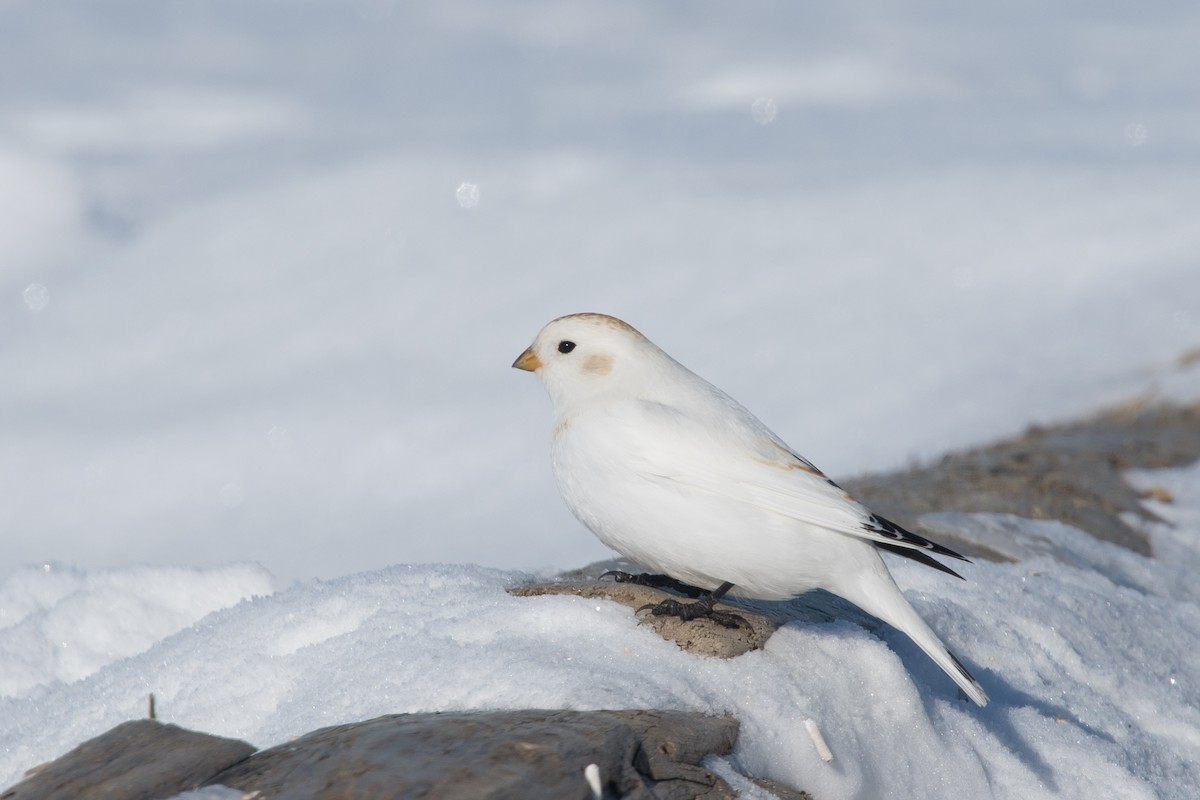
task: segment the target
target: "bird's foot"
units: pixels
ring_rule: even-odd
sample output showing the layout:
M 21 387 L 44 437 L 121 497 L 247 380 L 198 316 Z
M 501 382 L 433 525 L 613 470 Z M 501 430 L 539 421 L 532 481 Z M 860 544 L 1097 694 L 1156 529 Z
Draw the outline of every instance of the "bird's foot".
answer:
M 633 574 L 616 570 L 610 570 L 599 576 L 600 580 L 609 577 L 618 583 L 627 583 L 655 588 L 666 588 L 692 598 L 697 598 L 706 594 L 706 590 L 679 581 L 666 575 L 645 573 Z
M 694 603 L 685 603 L 669 598 L 657 604 L 648 604 L 637 609 L 638 613 L 648 610 L 652 614 L 656 616 L 674 616 L 686 621 L 702 618 L 707 618 L 727 628 L 751 627 L 747 621 L 739 615 L 714 609 L 715 598 L 711 594 Z

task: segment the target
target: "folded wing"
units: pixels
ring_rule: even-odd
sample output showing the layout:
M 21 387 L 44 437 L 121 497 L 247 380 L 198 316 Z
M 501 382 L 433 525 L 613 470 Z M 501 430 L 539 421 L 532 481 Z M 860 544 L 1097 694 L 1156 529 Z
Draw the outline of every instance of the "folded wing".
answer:
M 624 412 L 639 417 L 638 428 L 655 431 L 655 436 L 637 438 L 632 466 L 650 478 L 665 479 L 838 533 L 867 540 L 888 551 L 906 556 L 950 574 L 958 575 L 929 556 L 938 555 L 967 560 L 954 551 L 911 532 L 885 518 L 873 513 L 738 406 L 742 416 L 715 413 L 706 419 L 673 406 L 642 401 Z M 725 424 L 713 425 L 714 418 Z

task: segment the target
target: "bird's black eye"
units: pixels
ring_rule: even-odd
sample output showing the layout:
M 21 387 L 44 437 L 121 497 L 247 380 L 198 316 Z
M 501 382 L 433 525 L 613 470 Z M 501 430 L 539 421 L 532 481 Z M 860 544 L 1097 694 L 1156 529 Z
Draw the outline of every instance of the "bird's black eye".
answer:
M 576 345 L 574 342 L 567 340 L 559 341 L 557 348 L 560 353 L 569 353 L 575 349 Z

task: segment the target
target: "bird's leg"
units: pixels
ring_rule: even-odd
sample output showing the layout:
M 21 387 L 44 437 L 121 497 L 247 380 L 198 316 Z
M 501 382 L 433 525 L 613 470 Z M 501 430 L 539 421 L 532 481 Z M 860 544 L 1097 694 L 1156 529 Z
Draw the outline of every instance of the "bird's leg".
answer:
M 688 621 L 699 618 L 708 618 L 725 627 L 734 628 L 744 625 L 750 627 L 749 623 L 740 615 L 714 610 L 714 605 L 733 587 L 733 583 L 725 582 L 715 590 L 707 593 L 695 603 L 681 603 L 671 597 L 657 604 L 648 604 L 639 608 L 638 612 L 649 610 L 654 616 L 675 616 L 684 621 Z
M 600 580 L 611 576 L 616 583 L 628 583 L 655 588 L 666 588 L 692 598 L 697 598 L 706 594 L 705 590 L 679 581 L 666 575 L 645 573 L 635 575 L 621 571 L 611 570 L 599 576 Z

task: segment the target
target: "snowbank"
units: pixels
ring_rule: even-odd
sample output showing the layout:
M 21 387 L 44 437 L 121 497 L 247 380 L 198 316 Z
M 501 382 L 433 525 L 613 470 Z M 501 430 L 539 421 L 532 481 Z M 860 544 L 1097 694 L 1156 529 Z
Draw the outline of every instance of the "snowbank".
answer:
M 139 654 L 121 658 L 73 684 L 49 680 L 0 701 L 0 783 L 13 782 L 22 770 L 143 711 L 147 693 L 155 692 L 161 719 L 268 747 L 320 726 L 402 711 L 561 707 L 586 708 L 665 707 L 735 714 L 743 722 L 736 757 L 743 770 L 812 790 L 820 797 L 1186 798 L 1200 779 L 1200 664 L 1193 656 L 1200 637 L 1200 592 L 1190 578 L 1200 548 L 1200 467 L 1137 474 L 1134 480 L 1168 490 L 1177 503 L 1155 508 L 1179 527 L 1155 526 L 1151 533 L 1161 559 L 1146 559 L 1056 523 L 966 514 L 956 520 L 960 524 L 1007 526 L 1014 536 L 1046 542 L 1077 566 L 1032 551 L 1016 564 L 978 563 L 964 567 L 966 583 L 906 563 L 894 563 L 910 600 L 970 666 L 993 698 L 986 710 L 959 700 L 952 684 L 902 636 L 886 628 L 882 637 L 848 622 L 786 625 L 765 648 L 730 661 L 696 657 L 637 625 L 628 609 L 602 601 L 550 596 L 517 598 L 504 590 L 531 577 L 526 574 L 459 565 L 401 566 L 325 581 L 311 581 L 217 611 Z M 98 593 L 88 603 L 87 618 L 119 617 L 145 586 L 179 578 L 149 570 L 109 573 L 104 580 L 124 593 L 111 600 Z M 805 730 L 805 719 L 815 719 L 835 758 L 827 765 L 820 758 Z M 94 645 L 98 651 L 122 646 L 124 634 L 114 630 Z M 33 589 L 7 588 L 34 582 L 36 572 L 6 583 L 6 593 L 37 594 Z M 38 667 L 51 676 L 56 667 L 54 656 L 45 653 Z M 173 627 L 178 612 L 161 610 L 161 628 Z

